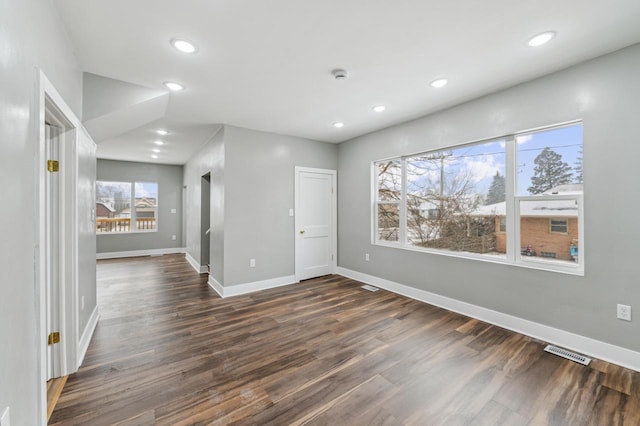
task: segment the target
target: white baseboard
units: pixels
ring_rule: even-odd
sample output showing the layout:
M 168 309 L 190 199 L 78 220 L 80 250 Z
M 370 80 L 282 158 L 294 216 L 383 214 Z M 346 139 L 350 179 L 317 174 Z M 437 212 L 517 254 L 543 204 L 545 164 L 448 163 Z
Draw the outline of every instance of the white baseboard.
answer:
M 201 274 L 209 272 L 207 266 L 205 265 L 200 265 L 200 263 L 187 252 L 185 252 L 185 258 L 188 262 L 194 269 L 197 272 Z
M 635 351 L 590 338 L 489 309 L 401 284 L 381 278 L 344 268 L 338 266 L 337 273 L 346 277 L 368 284 L 417 300 L 484 321 L 488 323 L 566 348 L 580 353 L 640 372 L 640 352 Z
M 235 296 L 259 291 L 279 287 L 298 283 L 293 275 L 253 282 L 230 286 L 223 286 L 210 275 L 208 282 L 211 287 L 223 298 Z
M 129 251 L 98 253 L 96 255 L 96 259 L 105 259 L 120 258 L 131 257 L 150 256 L 154 256 L 168 254 L 174 254 L 185 253 L 185 248 L 165 248 L 163 249 L 152 249 Z
M 210 273 L 208 281 L 208 284 L 219 296 L 224 298 L 224 288 Z
M 98 308 L 96 305 L 78 343 L 77 356 L 77 364 L 76 369 L 79 369 L 83 361 L 89 346 L 92 337 L 99 320 Z

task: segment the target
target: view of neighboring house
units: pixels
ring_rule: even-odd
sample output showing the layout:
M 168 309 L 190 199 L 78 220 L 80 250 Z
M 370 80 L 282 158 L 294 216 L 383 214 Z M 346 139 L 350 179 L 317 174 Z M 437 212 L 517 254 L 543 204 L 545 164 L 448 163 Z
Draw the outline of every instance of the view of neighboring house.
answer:
M 96 202 L 96 227 L 98 232 L 127 232 L 131 231 L 131 223 L 132 213 L 128 203 L 123 205 L 127 206 L 119 210 L 115 209 L 113 201 L 101 199 Z M 156 228 L 156 221 L 157 203 L 155 198 L 144 197 L 142 198 L 136 198 L 135 207 L 135 220 L 137 224 L 136 230 L 152 230 Z
M 520 216 L 521 254 L 529 256 L 536 256 L 568 260 L 573 260 L 572 247 L 575 255 L 578 243 L 578 207 L 574 200 L 528 200 L 520 203 Z M 495 250 L 500 253 L 506 253 L 506 202 L 481 206 L 469 215 L 477 217 L 495 217 Z M 543 195 L 571 195 L 582 194 L 582 184 L 569 184 L 557 186 L 543 193 Z
M 96 204 L 96 217 L 99 218 L 111 218 L 115 217 L 116 210 L 115 212 L 115 210 L 109 202 L 97 201 Z

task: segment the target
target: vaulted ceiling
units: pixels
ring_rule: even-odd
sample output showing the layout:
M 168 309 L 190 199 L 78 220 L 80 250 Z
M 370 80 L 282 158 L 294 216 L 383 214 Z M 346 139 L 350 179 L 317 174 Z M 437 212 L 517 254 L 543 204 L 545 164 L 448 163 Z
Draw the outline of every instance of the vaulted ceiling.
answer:
M 190 0 L 54 0 L 85 75 L 83 121 L 98 144 L 98 156 L 104 158 L 175 164 L 183 164 L 222 124 L 226 124 L 336 143 L 454 105 L 535 78 L 624 47 L 640 42 L 640 2 L 636 0 L 539 0 L 535 2 L 517 2 L 506 0 L 469 1 L 397 0 Z M 548 30 L 555 31 L 556 37 L 543 47 L 528 47 L 527 39 Z M 169 42 L 176 37 L 192 41 L 198 50 L 191 54 L 179 52 Z M 182 92 L 170 92 L 162 83 L 175 80 L 186 87 Z M 162 146 L 154 145 L 159 127 L 169 131 Z M 336 80 L 330 72 L 338 68 L 348 71 L 348 79 Z M 430 86 L 430 81 L 445 77 L 449 83 L 440 89 Z M 371 110 L 376 104 L 387 107 L 382 113 Z M 345 123 L 341 129 L 332 125 L 337 122 Z

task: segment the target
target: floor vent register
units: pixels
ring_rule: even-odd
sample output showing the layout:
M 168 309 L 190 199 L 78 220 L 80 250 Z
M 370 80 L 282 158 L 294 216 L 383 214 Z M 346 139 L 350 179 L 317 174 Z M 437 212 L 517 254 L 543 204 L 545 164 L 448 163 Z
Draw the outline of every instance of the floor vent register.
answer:
M 556 355 L 570 360 L 586 366 L 591 362 L 591 358 L 560 348 L 556 346 L 550 345 L 546 345 L 545 351 Z

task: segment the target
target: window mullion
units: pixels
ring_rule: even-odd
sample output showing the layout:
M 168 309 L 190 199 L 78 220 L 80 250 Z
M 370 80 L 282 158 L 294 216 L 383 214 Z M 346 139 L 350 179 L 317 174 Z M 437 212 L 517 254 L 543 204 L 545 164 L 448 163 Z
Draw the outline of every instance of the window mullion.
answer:
M 401 162 L 401 197 L 399 209 L 400 219 L 400 234 L 399 236 L 400 244 L 403 248 L 406 244 L 407 240 L 407 225 L 406 202 L 407 173 L 406 168 L 406 159 L 402 157 Z
M 505 141 L 506 154 L 505 169 L 506 176 L 505 180 L 506 186 L 505 202 L 506 228 L 506 257 L 509 262 L 514 263 L 521 252 L 518 247 L 519 242 L 519 221 L 517 220 L 516 201 L 515 192 L 516 194 L 517 164 L 517 159 L 515 141 L 515 136 L 508 136 Z
M 137 227 L 137 219 L 135 201 L 136 196 L 135 193 L 135 183 L 132 182 L 130 183 L 131 187 L 130 212 L 131 212 L 130 217 L 130 232 L 135 232 Z

